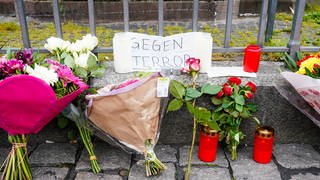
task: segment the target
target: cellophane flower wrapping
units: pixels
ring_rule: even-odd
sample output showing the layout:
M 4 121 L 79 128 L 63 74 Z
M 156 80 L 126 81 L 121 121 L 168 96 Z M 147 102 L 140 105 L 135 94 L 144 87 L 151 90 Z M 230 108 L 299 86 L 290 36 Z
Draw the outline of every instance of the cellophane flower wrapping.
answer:
M 103 139 L 114 145 L 120 146 L 123 149 L 130 152 L 137 152 L 145 155 L 146 161 L 146 166 L 153 166 L 152 163 L 155 162 L 162 168 L 150 171 L 147 167 L 147 176 L 151 175 L 155 175 L 161 172 L 165 167 L 160 161 L 156 159 L 153 149 L 159 137 L 159 131 L 161 122 L 167 102 L 167 98 L 161 98 L 157 97 L 157 81 L 160 74 L 156 73 L 144 79 L 138 80 L 131 80 L 126 82 L 115 88 L 111 86 L 107 86 L 99 90 L 98 89 L 98 94 L 86 96 L 89 101 L 89 103 L 87 110 L 87 115 L 92 123 L 97 135 Z
M 7 57 L 2 57 L 0 63 L 0 127 L 9 133 L 8 140 L 12 145 L 12 149 L 4 163 L 5 167 L 3 172 L 2 179 L 32 179 L 31 171 L 28 162 L 27 143 L 28 135 L 37 133 L 59 113 L 72 101 L 88 87 L 81 79 L 73 75 L 71 70 L 65 66 L 57 62 L 50 60 L 34 59 L 32 51 L 25 49 L 16 53 L 14 58 L 9 52 Z M 40 62 L 43 64 L 38 64 Z
M 300 96 L 291 95 L 295 93 L 296 92 L 289 92 L 289 90 L 278 87 L 277 88 L 282 95 L 288 100 L 297 108 L 311 119 L 316 125 L 320 127 L 320 79 L 316 79 L 308 76 L 291 72 L 282 72 L 281 74 L 292 86 Z M 302 97 L 309 105 L 310 106 L 306 106 L 304 102 L 301 102 Z

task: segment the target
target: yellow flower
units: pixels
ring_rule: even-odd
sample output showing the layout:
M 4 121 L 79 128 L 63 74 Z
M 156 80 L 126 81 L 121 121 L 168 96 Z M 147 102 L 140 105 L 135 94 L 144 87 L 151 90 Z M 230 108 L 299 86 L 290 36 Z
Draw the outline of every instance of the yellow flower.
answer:
M 296 73 L 301 74 L 306 74 L 306 72 L 305 68 L 307 68 L 310 72 L 314 72 L 313 71 L 314 64 L 319 64 L 320 66 L 320 58 L 315 57 L 311 57 L 313 58 L 310 58 L 302 62 L 299 69 Z

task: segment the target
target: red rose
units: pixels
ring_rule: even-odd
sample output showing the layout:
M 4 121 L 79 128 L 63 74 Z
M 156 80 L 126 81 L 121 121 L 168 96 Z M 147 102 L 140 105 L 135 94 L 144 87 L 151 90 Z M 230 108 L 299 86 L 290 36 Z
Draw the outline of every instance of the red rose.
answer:
M 256 92 L 256 85 L 250 81 L 244 86 L 246 87 L 250 87 L 252 92 Z
M 215 97 L 219 99 L 222 98 L 223 94 L 224 95 L 223 91 L 219 91 L 216 95 Z
M 241 84 L 241 79 L 237 77 L 230 77 L 228 80 L 230 84 L 234 84 L 239 85 Z
M 231 96 L 232 94 L 233 89 L 230 85 L 226 83 L 225 85 L 224 83 L 223 89 L 222 89 L 226 97 L 227 96 Z
M 245 96 L 247 99 L 251 99 L 253 97 L 253 93 L 250 91 L 245 91 Z
M 186 64 L 189 65 L 194 62 L 198 64 L 200 64 L 200 59 L 193 58 L 189 58 L 188 60 L 187 58 Z

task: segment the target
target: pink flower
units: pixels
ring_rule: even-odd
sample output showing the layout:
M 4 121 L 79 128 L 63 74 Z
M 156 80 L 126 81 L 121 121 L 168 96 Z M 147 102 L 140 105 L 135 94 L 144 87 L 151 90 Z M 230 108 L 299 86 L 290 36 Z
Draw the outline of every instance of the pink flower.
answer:
M 230 77 L 228 80 L 230 84 L 234 84 L 239 85 L 241 84 L 241 79 L 237 77 Z
M 186 67 L 182 68 L 180 71 L 181 73 L 185 73 L 190 74 L 194 72 L 196 72 L 196 73 L 200 71 L 200 59 L 190 58 L 186 60 Z
M 227 96 L 231 96 L 232 94 L 233 89 L 230 85 L 226 83 L 226 85 L 225 83 L 222 89 L 226 97 Z

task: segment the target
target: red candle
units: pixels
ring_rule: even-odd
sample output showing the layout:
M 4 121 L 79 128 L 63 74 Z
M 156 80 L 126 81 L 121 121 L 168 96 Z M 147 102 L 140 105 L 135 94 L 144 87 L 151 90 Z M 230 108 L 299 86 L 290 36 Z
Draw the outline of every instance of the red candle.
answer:
M 272 148 L 274 141 L 274 129 L 270 127 L 266 126 L 262 126 L 262 127 L 257 128 L 255 132 L 254 144 L 253 157 L 254 160 L 259 163 L 266 164 L 270 162 L 272 157 Z
M 244 60 L 243 65 L 244 71 L 249 72 L 257 72 L 258 70 L 260 58 L 261 53 L 261 49 L 260 46 L 254 45 L 249 45 L 245 48 L 244 55 Z
M 215 160 L 216 158 L 216 154 L 219 137 L 219 133 L 215 130 L 213 130 L 207 127 L 202 127 L 201 130 L 200 134 L 200 138 L 199 147 L 198 156 L 201 161 L 207 162 L 211 162 Z

